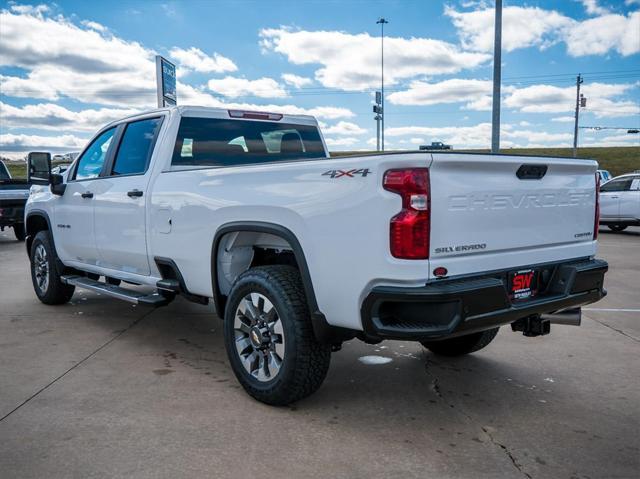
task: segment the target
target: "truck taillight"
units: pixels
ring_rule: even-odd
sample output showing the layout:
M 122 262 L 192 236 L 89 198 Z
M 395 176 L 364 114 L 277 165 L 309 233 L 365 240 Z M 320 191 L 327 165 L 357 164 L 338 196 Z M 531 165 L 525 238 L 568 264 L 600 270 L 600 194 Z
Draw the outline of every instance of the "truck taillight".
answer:
M 393 169 L 385 172 L 383 183 L 384 188 L 401 196 L 402 200 L 402 210 L 390 220 L 390 251 L 394 257 L 402 259 L 429 259 L 430 221 L 430 197 L 429 172 L 427 168 L 413 168 L 411 169 Z
M 593 240 L 597 239 L 598 235 L 599 227 L 600 207 L 599 205 L 600 183 L 600 176 L 596 171 L 595 180 L 596 184 L 595 199 L 595 218 L 594 223 Z

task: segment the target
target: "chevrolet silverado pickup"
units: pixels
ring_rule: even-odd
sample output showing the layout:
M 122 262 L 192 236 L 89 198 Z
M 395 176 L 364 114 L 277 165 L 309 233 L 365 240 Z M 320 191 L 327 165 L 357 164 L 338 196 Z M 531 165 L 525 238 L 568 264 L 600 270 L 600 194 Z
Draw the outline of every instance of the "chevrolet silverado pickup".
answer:
M 580 307 L 601 300 L 607 263 L 595 258 L 598 215 L 596 161 L 577 159 L 484 154 L 411 152 L 331 158 L 314 117 L 182 106 L 152 111 L 108 124 L 95 135 L 64 176 L 30 166 L 36 178 L 26 208 L 27 245 L 35 294 L 45 304 L 67 303 L 78 287 L 136 303 L 159 307 L 179 296 L 201 304 L 212 302 L 223 323 L 223 333 L 230 364 L 239 382 L 252 397 L 269 404 L 283 405 L 313 394 L 326 378 L 332 352 L 354 337 L 373 344 L 386 339 L 418 341 L 435 354 L 454 356 L 475 352 L 489 344 L 503 324 L 532 337 L 549 333 L 551 323 L 580 324 Z
M 11 176 L 4 162 L 0 161 L 0 230 L 4 231 L 5 226 L 13 228 L 15 236 L 18 241 L 24 241 L 25 237 L 24 220 L 24 207 L 29 195 L 29 190 L 30 186 L 26 180 L 14 179 Z

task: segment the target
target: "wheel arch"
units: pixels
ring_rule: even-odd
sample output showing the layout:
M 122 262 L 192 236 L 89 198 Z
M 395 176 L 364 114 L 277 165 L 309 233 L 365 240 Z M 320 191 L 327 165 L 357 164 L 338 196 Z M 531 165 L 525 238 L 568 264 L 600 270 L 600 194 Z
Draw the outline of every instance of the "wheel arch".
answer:
M 31 248 L 34 238 L 39 231 L 47 230 L 51 232 L 51 241 L 55 250 L 55 242 L 53 236 L 53 232 L 49 216 L 44 210 L 31 210 L 27 215 L 25 221 L 25 227 L 26 237 L 25 244 L 28 256 L 30 256 Z
M 218 316 L 224 317 L 226 302 L 226 296 L 222 293 L 218 279 L 218 252 L 223 238 L 230 233 L 265 233 L 280 238 L 289 244 L 301 276 L 303 287 L 306 297 L 314 333 L 318 341 L 325 342 L 333 342 L 333 328 L 329 325 L 324 315 L 319 309 L 311 277 L 303 248 L 295 234 L 287 228 L 281 225 L 267 222 L 253 221 L 239 221 L 224 224 L 218 228 L 214 236 L 211 253 L 211 272 L 212 290 L 215 307 Z

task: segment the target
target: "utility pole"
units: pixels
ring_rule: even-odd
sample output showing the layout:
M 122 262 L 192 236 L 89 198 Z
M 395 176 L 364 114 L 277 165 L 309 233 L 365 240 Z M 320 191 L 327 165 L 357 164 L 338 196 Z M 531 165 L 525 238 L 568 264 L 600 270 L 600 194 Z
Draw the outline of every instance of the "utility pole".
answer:
M 493 86 L 492 113 L 492 130 L 491 153 L 499 153 L 500 145 L 500 112 L 501 90 L 501 44 L 502 22 L 502 0 L 495 0 L 495 7 L 494 43 Z
M 384 151 L 384 125 L 385 121 L 384 102 L 384 25 L 389 23 L 387 20 L 381 17 L 376 23 L 381 25 L 381 101 L 380 112 L 382 125 L 381 126 L 381 151 Z
M 574 129 L 573 152 L 573 157 L 577 157 L 578 130 L 579 126 L 579 112 L 581 104 L 580 86 L 584 81 L 579 73 L 576 79 L 576 96 L 575 119 Z M 586 99 L 584 100 L 585 104 L 586 104 Z

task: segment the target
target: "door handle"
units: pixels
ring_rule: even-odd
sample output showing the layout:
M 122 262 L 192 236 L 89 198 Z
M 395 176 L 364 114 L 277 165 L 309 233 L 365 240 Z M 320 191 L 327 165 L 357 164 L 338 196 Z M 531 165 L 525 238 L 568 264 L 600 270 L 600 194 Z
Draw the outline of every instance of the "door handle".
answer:
M 615 199 L 619 198 L 619 196 L 612 196 L 609 198 Z
M 135 189 L 128 192 L 127 193 L 128 196 L 131 197 L 141 197 L 143 196 L 143 192 L 139 190 Z
M 93 193 L 89 191 L 87 191 L 81 194 L 82 199 L 83 198 L 93 198 Z

